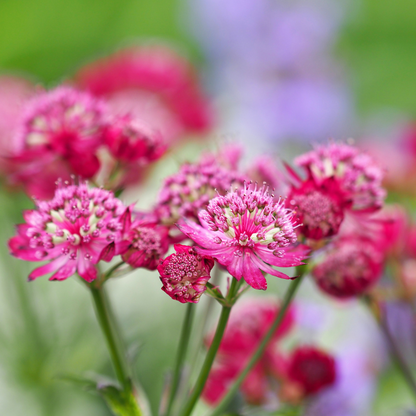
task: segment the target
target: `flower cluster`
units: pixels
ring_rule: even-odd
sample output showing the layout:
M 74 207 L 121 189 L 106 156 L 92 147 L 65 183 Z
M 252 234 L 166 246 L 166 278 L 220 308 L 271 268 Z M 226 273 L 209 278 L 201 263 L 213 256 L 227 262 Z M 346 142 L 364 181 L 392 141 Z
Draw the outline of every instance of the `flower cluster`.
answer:
M 173 299 L 180 301 L 182 303 L 198 303 L 202 294 L 206 289 L 206 284 L 210 277 L 210 272 L 214 264 L 214 260 L 206 256 L 202 256 L 196 252 L 195 248 L 187 246 L 176 244 L 174 253 L 161 261 L 158 267 L 160 278 L 163 284 L 162 290 L 166 293 Z
M 178 226 L 182 232 L 200 246 L 197 250 L 200 254 L 211 256 L 227 269 L 230 274 L 238 280 L 243 277 L 248 284 L 256 289 L 267 289 L 267 283 L 262 271 L 278 277 L 288 279 L 287 275 L 270 266 L 285 267 L 291 267 L 300 265 L 307 252 L 306 248 L 302 246 L 294 247 L 297 240 L 292 214 L 284 205 L 283 201 L 275 202 L 267 187 L 258 188 L 252 184 L 245 184 L 242 188 L 228 192 L 225 196 L 218 196 L 210 200 L 206 210 L 201 211 L 199 215 L 202 226 L 193 222 L 183 220 Z
M 325 146 L 319 146 L 315 150 L 298 157 L 295 163 L 306 171 L 306 179 L 302 180 L 292 169 L 288 168 L 295 183 L 291 187 L 288 197 L 288 206 L 296 211 L 298 221 L 301 225 L 299 232 L 307 238 L 318 240 L 336 235 L 339 230 L 347 212 L 362 213 L 371 213 L 380 208 L 386 193 L 381 185 L 383 173 L 370 156 L 347 144 L 330 143 Z
M 316 394 L 336 381 L 336 367 L 334 358 L 325 352 L 313 346 L 300 346 L 289 352 L 284 352 L 281 346 L 282 339 L 289 335 L 295 325 L 295 309 L 291 308 L 286 314 L 284 320 L 274 334 L 264 353 L 257 364 L 253 368 L 241 386 L 241 391 L 245 400 L 249 403 L 258 405 L 267 403 L 273 397 L 279 396 L 282 401 L 293 403 L 298 403 L 305 397 Z M 217 359 L 211 372 L 203 394 L 204 399 L 211 405 L 217 404 L 226 392 L 228 387 L 244 368 L 253 353 L 270 327 L 279 310 L 277 305 L 269 301 L 252 299 L 236 306 L 231 316 L 219 348 Z
M 114 197 L 112 192 L 97 188 L 88 188 L 86 184 L 79 185 L 59 186 L 52 201 L 38 201 L 36 210 L 26 211 L 24 217 L 26 223 L 18 226 L 18 235 L 12 238 L 9 243 L 11 254 L 18 258 L 29 261 L 48 261 L 47 264 L 36 269 L 30 274 L 29 279 L 32 280 L 40 276 L 54 272 L 50 280 L 64 280 L 76 272 L 84 279 L 89 282 L 94 280 L 97 276 L 96 264 L 100 261 L 102 253 L 110 243 L 119 244 L 122 237 L 121 232 L 122 228 L 121 217 L 125 211 L 125 207 L 120 200 Z
M 210 200 L 218 194 L 225 194 L 232 186 L 241 186 L 246 179 L 246 176 L 229 166 L 218 161 L 219 157 L 212 154 L 207 154 L 198 162 L 194 164 L 188 163 L 183 164 L 178 172 L 166 179 L 159 195 L 159 199 L 157 209 L 162 222 L 169 225 L 176 223 L 180 218 L 187 218 L 198 219 L 198 214 L 200 210 L 206 208 Z

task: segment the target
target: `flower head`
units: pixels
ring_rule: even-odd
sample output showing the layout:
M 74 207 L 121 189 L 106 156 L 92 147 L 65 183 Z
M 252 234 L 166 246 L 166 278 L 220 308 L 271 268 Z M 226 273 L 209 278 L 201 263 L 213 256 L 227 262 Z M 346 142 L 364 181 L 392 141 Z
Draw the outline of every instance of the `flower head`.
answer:
M 136 118 L 128 115 L 122 116 L 114 116 L 107 127 L 105 136 L 107 145 L 112 155 L 118 160 L 125 163 L 129 163 L 140 162 L 144 164 L 157 160 L 162 156 L 165 150 L 161 134 Z
M 129 245 L 122 256 L 123 260 L 131 266 L 135 268 L 143 267 L 151 270 L 155 270 L 163 256 L 167 251 L 169 247 L 168 228 L 164 226 L 159 225 L 154 222 L 150 222 L 140 219 L 135 219 L 126 229 L 128 235 L 125 235 L 123 243 Z
M 183 245 L 175 244 L 175 252 L 159 263 L 158 270 L 160 274 L 160 278 L 163 284 L 162 290 L 166 293 L 173 299 L 177 300 L 182 303 L 198 303 L 202 294 L 206 289 L 206 284 L 210 277 L 210 272 L 214 264 L 214 260 L 209 257 L 200 255 L 196 252 L 195 248 Z
M 314 347 L 308 346 L 304 346 L 298 348 L 293 351 L 289 360 L 287 370 L 287 376 L 289 381 L 297 384 L 300 389 L 303 396 L 314 394 L 331 385 L 336 381 L 336 364 L 334 358 L 325 352 Z
M 121 239 L 121 217 L 125 210 L 123 203 L 113 196 L 112 192 L 97 188 L 89 189 L 86 184 L 57 187 L 53 200 L 37 202 L 37 209 L 25 212 L 24 217 L 26 223 L 18 226 L 18 235 L 10 239 L 9 244 L 11 254 L 18 258 L 29 261 L 48 261 L 48 263 L 34 270 L 29 276 L 30 280 L 49 273 L 54 272 L 50 280 L 64 280 L 76 272 L 89 283 L 97 277 L 97 271 L 94 265 L 100 261 L 103 250 L 111 243 L 118 244 Z
M 69 178 L 72 173 L 85 178 L 90 178 L 98 172 L 100 165 L 96 151 L 102 143 L 105 124 L 105 109 L 102 103 L 85 92 L 81 92 L 69 87 L 59 87 L 54 90 L 39 94 L 26 103 L 18 131 L 16 139 L 22 146 L 12 159 L 16 167 L 12 181 L 22 184 L 41 198 L 52 196 L 55 185 L 55 181 L 59 178 Z M 36 187 L 31 184 L 45 181 L 50 190 L 45 196 L 42 191 L 38 192 Z
M 201 247 L 197 249 L 200 254 L 212 256 L 221 264 L 227 268 L 228 272 L 238 280 L 243 277 L 248 284 L 256 289 L 267 289 L 267 282 L 261 271 L 286 279 L 290 277 L 270 266 L 285 267 L 293 267 L 301 264 L 306 255 L 307 251 L 303 246 L 293 247 L 297 239 L 291 211 L 285 208 L 283 201 L 275 202 L 265 186 L 258 188 L 254 185 L 248 184 L 238 190 L 229 191 L 225 196 L 218 196 L 210 201 L 206 210 L 200 212 L 199 217 L 203 227 L 190 221 L 182 221 L 178 225 L 181 231 Z
M 312 275 L 319 286 L 323 291 L 333 296 L 340 298 L 347 298 L 360 295 L 366 292 L 371 286 L 377 282 L 382 273 L 384 257 L 382 252 L 374 240 L 358 235 L 347 235 L 339 238 L 328 247 L 322 255 L 322 258 L 312 270 Z
M 157 208 L 162 222 L 168 225 L 172 225 L 181 218 L 190 218 L 198 220 L 198 214 L 200 210 L 206 208 L 210 199 L 215 197 L 218 194 L 224 194 L 233 186 L 242 185 L 247 177 L 235 170 L 230 168 L 224 164 L 218 162 L 218 157 L 212 154 L 207 154 L 198 163 L 194 164 L 187 163 L 181 166 L 179 172 L 167 178 L 159 195 L 159 200 Z
M 298 157 L 295 162 L 299 166 L 306 168 L 314 178 L 315 180 L 320 181 L 332 177 L 337 179 L 340 183 L 341 189 L 350 194 L 353 202 L 353 209 L 358 210 L 367 210 L 371 211 L 380 208 L 383 202 L 385 195 L 385 191 L 381 185 L 383 177 L 383 171 L 374 161 L 371 156 L 350 145 L 339 143 L 330 143 L 325 146 L 319 146 L 314 150 Z
M 161 45 L 149 45 L 132 47 L 121 50 L 110 56 L 98 60 L 81 69 L 76 76 L 76 81 L 79 86 L 97 96 L 106 97 L 115 109 L 131 112 L 139 115 L 153 126 L 161 129 L 162 134 L 168 141 L 176 139 L 185 133 L 199 133 L 204 132 L 211 126 L 211 112 L 208 105 L 208 101 L 201 90 L 194 70 L 188 61 L 171 49 Z
M 319 184 L 312 178 L 300 183 L 298 187 L 292 186 L 287 199 L 287 205 L 296 212 L 297 221 L 301 224 L 298 231 L 306 237 L 318 240 L 324 238 L 337 234 L 340 227 L 344 219 L 344 211 L 351 206 L 351 202 L 340 188 L 337 181 L 332 177 L 323 179 Z

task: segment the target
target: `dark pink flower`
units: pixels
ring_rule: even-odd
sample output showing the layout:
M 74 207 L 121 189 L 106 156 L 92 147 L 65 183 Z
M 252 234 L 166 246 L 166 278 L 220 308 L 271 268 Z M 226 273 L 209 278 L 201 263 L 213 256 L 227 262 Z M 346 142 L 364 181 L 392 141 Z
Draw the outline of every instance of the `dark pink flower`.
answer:
M 210 128 L 211 122 L 211 113 L 207 99 L 202 92 L 197 80 L 195 71 L 187 61 L 173 50 L 161 45 L 149 45 L 138 47 L 131 47 L 120 51 L 108 57 L 100 59 L 82 68 L 76 76 L 76 82 L 80 87 L 89 91 L 94 95 L 107 98 L 114 109 L 123 113 L 128 112 L 139 116 L 153 127 L 160 129 L 163 136 L 168 142 L 177 139 L 185 134 L 204 132 Z
M 256 298 L 237 304 L 233 309 L 215 361 L 206 384 L 203 394 L 204 399 L 213 406 L 217 403 L 227 391 L 229 387 L 244 368 L 250 358 L 269 329 L 279 310 L 278 305 L 263 298 Z M 282 372 L 282 356 L 276 347 L 278 342 L 291 330 L 294 324 L 294 310 L 292 306 L 287 312 L 281 324 L 275 333 L 265 352 L 258 363 L 250 372 L 241 386 L 241 391 L 248 402 L 254 404 L 263 404 L 268 394 L 273 388 L 270 382 L 271 377 Z M 207 340 L 207 344 L 211 343 L 214 334 L 210 334 Z
M 105 135 L 106 143 L 113 157 L 117 160 L 123 163 L 135 163 L 140 162 L 144 165 L 160 158 L 164 153 L 166 147 L 163 143 L 162 137 L 159 131 L 155 130 L 138 119 L 128 115 L 116 116 L 112 117 L 108 124 Z
M 209 257 L 200 255 L 196 252 L 195 248 L 183 245 L 175 244 L 175 253 L 162 260 L 157 268 L 160 274 L 160 278 L 163 284 L 162 290 L 169 295 L 172 299 L 177 300 L 182 303 L 198 303 L 202 294 L 206 289 L 206 284 L 210 277 L 210 272 L 214 264 L 214 260 Z
M 84 178 L 90 178 L 96 174 L 100 166 L 96 151 L 103 142 L 103 134 L 105 125 L 104 108 L 103 103 L 86 93 L 77 91 L 68 87 L 59 87 L 54 90 L 38 94 L 25 105 L 16 139 L 21 145 L 20 150 L 10 159 L 15 167 L 15 171 L 11 178 L 12 182 L 23 184 L 30 192 L 41 198 L 52 197 L 57 178 L 68 179 L 72 173 Z M 40 182 L 41 188 L 36 187 Z
M 171 176 L 166 179 L 159 195 L 159 201 L 156 209 L 162 222 L 168 225 L 172 225 L 181 218 L 191 218 L 197 220 L 199 211 L 207 207 L 209 200 L 219 194 L 225 194 L 232 186 L 242 185 L 247 177 L 231 167 L 229 161 L 221 157 L 221 152 L 219 155 L 209 154 L 203 156 L 200 161 L 194 164 L 188 163 L 182 165 L 178 173 Z
M 237 190 L 228 192 L 225 196 L 219 196 L 210 200 L 207 209 L 200 212 L 199 216 L 202 226 L 187 220 L 182 221 L 177 225 L 183 233 L 199 245 L 198 252 L 213 257 L 222 265 L 227 268 L 228 272 L 238 280 L 243 277 L 248 284 L 256 289 L 267 289 L 267 283 L 262 271 L 281 278 L 290 279 L 287 275 L 271 267 L 293 267 L 301 264 L 307 253 L 307 249 L 302 246 L 293 246 L 297 239 L 293 222 L 293 213 L 286 208 L 283 201 L 275 202 L 265 186 L 259 189 L 251 184 Z
M 131 213 L 129 209 L 123 217 L 124 223 L 124 236 L 122 244 L 126 247 L 123 251 L 122 259 L 131 266 L 135 268 L 143 267 L 152 270 L 156 269 L 160 261 L 167 251 L 169 247 L 168 228 L 164 226 L 160 225 L 155 222 L 150 222 L 146 219 L 136 218 L 131 222 L 128 218 L 126 223 L 125 217 Z
M 310 178 L 291 187 L 290 192 L 286 201 L 288 207 L 295 211 L 297 220 L 300 225 L 299 232 L 307 238 L 318 240 L 324 238 L 337 234 L 344 219 L 345 211 L 351 207 L 351 200 L 349 200 L 347 195 L 339 186 L 339 182 L 333 177 L 326 178 L 318 183 L 312 176 Z
M 289 359 L 287 369 L 287 376 L 290 381 L 296 383 L 300 389 L 303 396 L 307 396 L 311 394 L 315 394 L 323 389 L 332 385 L 335 383 L 337 374 L 335 360 L 332 356 L 321 350 L 311 346 L 303 346 L 295 349 L 292 353 Z
M 381 207 L 386 193 L 382 187 L 383 171 L 375 162 L 370 155 L 364 153 L 357 148 L 343 143 L 328 143 L 330 144 L 318 146 L 312 151 L 298 157 L 295 162 L 299 166 L 306 168 L 317 182 L 333 177 L 339 181 L 341 189 L 348 194 L 352 200 L 352 207 L 354 210 L 369 211 L 373 211 Z
M 312 270 L 312 275 L 320 288 L 325 292 L 333 296 L 340 298 L 347 298 L 361 295 L 371 288 L 379 279 L 383 270 L 384 254 L 377 241 L 357 234 L 341 236 L 335 240 L 325 250 L 317 260 L 317 263 Z
M 120 200 L 114 197 L 112 192 L 97 188 L 89 189 L 86 184 L 79 185 L 59 186 L 56 190 L 54 198 L 49 201 L 37 201 L 37 209 L 24 212 L 25 223 L 17 227 L 18 235 L 10 239 L 9 246 L 12 255 L 18 258 L 29 261 L 48 261 L 48 263 L 34 270 L 29 276 L 30 280 L 49 273 L 54 273 L 49 280 L 64 280 L 77 272 L 84 279 L 89 282 L 93 281 L 97 276 L 96 265 L 102 257 L 102 253 L 111 243 L 117 245 L 121 240 L 121 217 L 126 209 Z

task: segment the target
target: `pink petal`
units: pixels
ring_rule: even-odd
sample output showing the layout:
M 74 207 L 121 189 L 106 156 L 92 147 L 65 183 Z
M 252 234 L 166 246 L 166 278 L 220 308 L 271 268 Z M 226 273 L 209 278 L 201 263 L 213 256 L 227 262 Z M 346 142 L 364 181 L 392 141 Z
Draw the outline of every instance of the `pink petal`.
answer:
M 195 242 L 199 245 L 204 248 L 211 249 L 216 249 L 219 245 L 213 241 L 217 234 L 213 231 L 209 231 L 197 224 L 188 220 L 184 219 L 176 226 L 189 238 Z
M 201 255 L 213 257 L 215 259 L 222 265 L 226 267 L 234 260 L 235 247 L 228 247 L 220 246 L 216 245 L 216 249 L 204 249 L 199 247 L 195 247 L 196 251 Z
M 254 252 L 264 261 L 274 266 L 281 267 L 294 267 L 303 264 L 302 260 L 306 258 L 309 250 L 306 246 L 302 245 L 287 249 L 288 248 L 276 249 L 279 251 L 283 251 L 283 257 L 279 257 L 274 255 L 272 251 L 265 246 L 260 244 L 257 244 L 254 249 Z
M 113 242 L 104 247 L 100 254 L 99 258 L 99 262 L 101 260 L 108 262 L 112 260 L 115 254 L 115 243 Z
M 55 274 L 51 276 L 49 280 L 53 281 L 54 280 L 60 280 L 58 281 L 64 280 L 76 273 L 76 261 L 74 260 L 67 260 L 69 261 L 65 264 L 60 268 L 59 268 Z
M 253 260 L 256 256 L 250 252 L 248 250 L 245 254 L 244 265 L 244 278 L 247 283 L 255 289 L 267 290 L 267 282 L 265 278 L 258 267 Z
M 81 251 L 79 251 L 78 256 L 77 269 L 78 273 L 82 278 L 88 282 L 91 282 L 96 279 L 97 275 L 97 271 L 96 269 L 90 260 L 86 260 L 84 257 L 84 253 Z
M 31 272 L 29 276 L 29 280 L 33 280 L 40 276 L 50 273 L 58 269 L 64 265 L 68 260 L 69 262 L 69 258 L 64 255 L 62 255 L 57 258 L 51 262 L 39 267 Z
M 281 272 L 272 268 L 271 266 L 265 263 L 254 254 L 252 256 L 252 262 L 259 268 L 265 272 L 274 276 L 284 279 L 292 279 L 292 278 Z
M 240 280 L 243 276 L 245 256 L 245 252 L 244 254 L 243 252 L 241 256 L 236 256 L 235 254 L 236 250 L 234 249 L 232 255 L 231 253 L 232 258 L 227 267 L 228 272 L 234 277 L 238 280 Z

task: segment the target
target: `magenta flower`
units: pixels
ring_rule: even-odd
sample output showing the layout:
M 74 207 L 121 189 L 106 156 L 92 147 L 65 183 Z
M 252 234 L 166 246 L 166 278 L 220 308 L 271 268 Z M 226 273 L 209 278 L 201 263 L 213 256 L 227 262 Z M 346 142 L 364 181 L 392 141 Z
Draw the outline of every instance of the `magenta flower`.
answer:
M 139 219 L 135 219 L 132 223 L 125 226 L 127 233 L 122 244 L 124 245 L 129 244 L 122 256 L 123 260 L 131 266 L 135 268 L 143 267 L 151 270 L 155 270 L 163 256 L 167 252 L 169 248 L 168 228 L 153 222 L 149 222 Z
M 351 207 L 352 202 L 347 193 L 340 188 L 339 183 L 336 179 L 332 177 L 324 179 L 318 182 L 312 177 L 302 182 L 299 177 L 298 186 L 292 185 L 290 192 L 286 201 L 288 207 L 295 211 L 297 220 L 300 225 L 299 232 L 307 238 L 318 240 L 324 238 L 337 234 L 343 221 L 346 210 Z
M 210 277 L 210 272 L 214 264 L 214 260 L 209 257 L 200 255 L 196 252 L 195 248 L 183 245 L 176 244 L 174 253 L 162 261 L 158 267 L 160 278 L 163 284 L 162 290 L 169 295 L 172 299 L 177 300 L 182 303 L 198 303 L 202 294 L 206 289 L 206 284 Z
M 97 149 L 103 142 L 103 135 L 105 124 L 105 109 L 101 102 L 88 94 L 68 87 L 59 87 L 54 90 L 40 94 L 28 101 L 24 109 L 16 139 L 20 145 L 19 149 L 11 160 L 15 166 L 15 172 L 11 179 L 14 182 L 23 184 L 30 193 L 45 199 L 53 196 L 55 181 L 59 178 L 69 179 L 71 174 L 75 174 L 85 178 L 90 178 L 99 171 L 100 163 L 96 154 Z
M 247 177 L 236 170 L 236 166 L 237 162 L 230 160 L 232 156 L 228 150 L 223 154 L 208 154 L 202 157 L 200 161 L 194 164 L 187 163 L 181 166 L 179 172 L 167 178 L 159 195 L 159 201 L 156 209 L 162 222 L 168 225 L 172 225 L 177 222 L 180 218 L 190 218 L 198 220 L 198 212 L 207 207 L 209 200 L 218 194 L 224 194 L 233 186 L 242 185 Z
M 169 142 L 174 141 L 187 134 L 204 133 L 212 126 L 212 116 L 208 100 L 200 87 L 194 70 L 190 63 L 174 50 L 162 45 L 145 45 L 127 48 L 119 51 L 112 55 L 98 60 L 82 68 L 76 76 L 76 81 L 79 86 L 97 96 L 108 99 L 112 107 L 123 112 L 131 112 L 149 122 L 152 126 L 161 130 L 163 136 Z
M 29 281 L 49 273 L 54 273 L 49 280 L 64 280 L 77 272 L 84 279 L 89 282 L 93 281 L 97 276 L 96 264 L 100 261 L 102 253 L 110 243 L 118 244 L 121 240 L 121 218 L 126 208 L 121 201 L 114 197 L 112 192 L 97 188 L 89 189 L 85 183 L 80 185 L 58 186 L 54 198 L 50 201 L 37 202 L 37 209 L 24 212 L 25 223 L 18 226 L 18 235 L 10 239 L 9 246 L 12 255 L 18 258 L 29 261 L 48 261 L 48 263 L 34 270 L 29 276 Z
M 251 184 L 237 190 L 228 192 L 224 197 L 218 196 L 210 201 L 206 210 L 202 211 L 199 216 L 202 226 L 186 220 L 177 224 L 181 231 L 201 247 L 196 250 L 201 254 L 211 256 L 227 269 L 230 274 L 239 280 L 243 277 L 248 284 L 256 289 L 267 289 L 267 283 L 262 271 L 281 278 L 288 279 L 287 275 L 271 267 L 293 267 L 301 264 L 307 253 L 307 249 L 302 246 L 293 246 L 297 239 L 293 222 L 293 213 L 285 207 L 283 201 L 275 202 L 265 186 L 259 189 Z
M 105 136 L 107 145 L 113 157 L 123 163 L 141 163 L 145 165 L 160 158 L 164 153 L 166 149 L 163 142 L 160 132 L 152 128 L 136 118 L 128 115 L 116 116 L 111 119 L 107 128 Z
M 344 192 L 348 193 L 353 202 L 352 207 L 355 210 L 368 211 L 373 211 L 381 207 L 386 194 L 385 190 L 382 187 L 383 171 L 375 162 L 371 156 L 350 145 L 339 143 L 330 143 L 325 146 L 319 146 L 314 150 L 298 157 L 295 162 L 299 166 L 305 167 L 308 171 L 318 183 L 326 178 L 332 177 L 338 180 L 341 188 Z
M 348 298 L 361 295 L 367 291 L 380 279 L 383 269 L 384 258 L 383 247 L 379 247 L 379 242 L 363 236 L 354 234 L 342 236 L 337 239 L 323 252 L 312 270 L 312 275 L 320 288 L 325 292 L 337 298 Z

